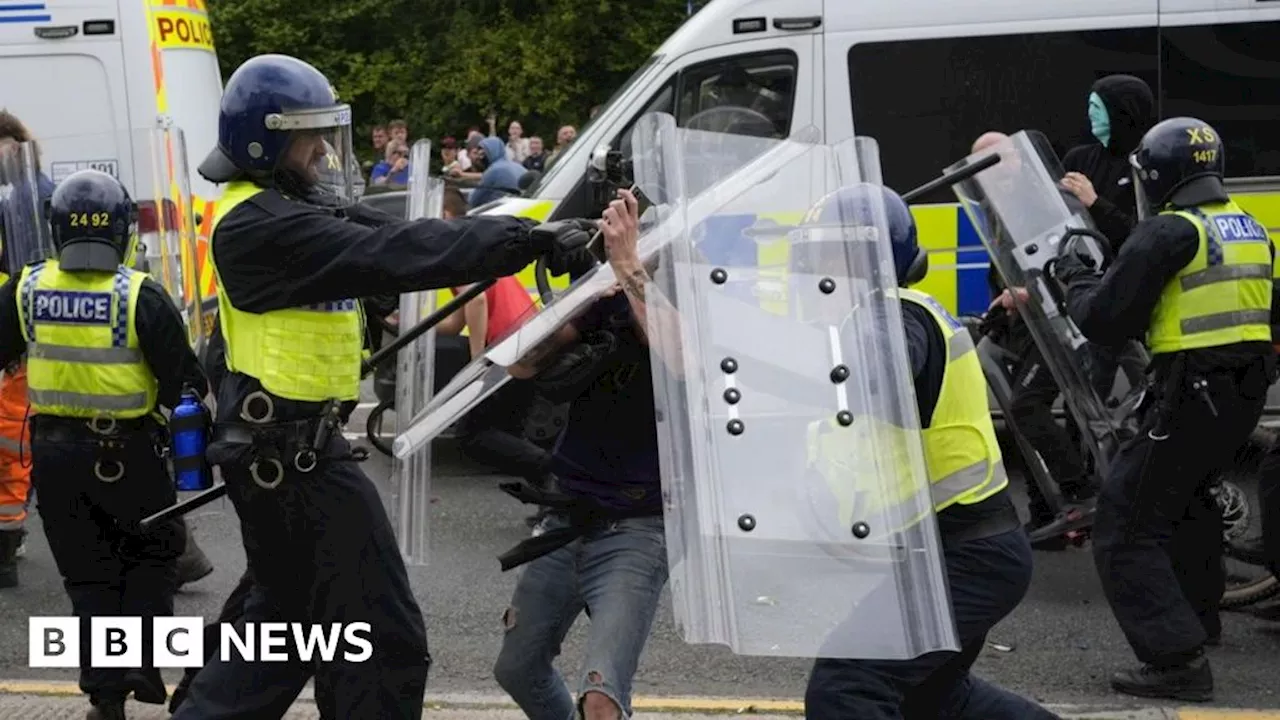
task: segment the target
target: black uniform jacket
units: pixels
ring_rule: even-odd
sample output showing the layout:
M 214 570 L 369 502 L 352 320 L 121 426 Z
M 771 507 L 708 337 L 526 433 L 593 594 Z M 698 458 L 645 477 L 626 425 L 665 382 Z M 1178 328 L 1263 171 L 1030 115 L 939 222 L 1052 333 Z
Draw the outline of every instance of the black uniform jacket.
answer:
M 537 258 L 527 233 L 535 222 L 506 216 L 486 216 L 447 220 L 373 222 L 364 217 L 373 211 L 362 207 L 342 209 L 324 208 L 286 199 L 274 191 L 267 191 L 239 204 L 219 220 L 210 245 L 221 282 L 221 290 L 234 307 L 245 312 L 261 313 L 338 300 L 375 297 L 468 284 L 518 272 Z M 220 384 L 219 419 L 237 419 L 245 396 L 262 388 L 255 379 L 233 372 Z M 276 420 L 312 418 L 322 409 L 317 404 L 275 400 Z
M 1096 343 L 1115 346 L 1129 339 L 1143 340 L 1165 286 L 1194 258 L 1199 248 L 1198 230 L 1190 221 L 1175 215 L 1158 215 L 1139 223 L 1121 246 L 1115 260 L 1103 275 L 1080 273 L 1070 280 L 1067 291 L 1067 303 L 1070 316 L 1088 339 Z M 1268 342 L 1246 342 L 1186 352 L 1188 370 L 1203 372 L 1246 365 L 1261 355 L 1274 353 Z M 1151 368 L 1159 372 L 1170 359 L 1171 353 L 1156 355 Z M 1272 323 L 1276 324 L 1280 311 L 1276 291 L 1273 287 Z

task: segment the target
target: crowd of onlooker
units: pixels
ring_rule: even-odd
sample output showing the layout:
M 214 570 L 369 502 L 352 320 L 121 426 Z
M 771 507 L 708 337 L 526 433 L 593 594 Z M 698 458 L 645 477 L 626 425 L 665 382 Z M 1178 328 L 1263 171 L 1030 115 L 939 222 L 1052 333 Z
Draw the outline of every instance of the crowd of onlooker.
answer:
M 526 136 L 521 121 L 512 120 L 507 127 L 505 138 L 498 135 L 496 117 L 490 116 L 487 135 L 477 126 L 469 127 L 461 141 L 452 135 L 432 142 L 439 152 L 439 166 L 432 169 L 463 187 L 472 188 L 468 202 L 474 207 L 502 196 L 521 192 L 520 181 L 530 171 L 540 173 L 577 137 L 574 125 L 562 125 L 557 131 L 554 144 L 547 143 L 541 136 Z M 368 186 L 404 187 L 408 182 L 411 155 L 408 124 L 403 120 L 398 119 L 373 127 L 371 140 L 377 161 L 366 165 Z

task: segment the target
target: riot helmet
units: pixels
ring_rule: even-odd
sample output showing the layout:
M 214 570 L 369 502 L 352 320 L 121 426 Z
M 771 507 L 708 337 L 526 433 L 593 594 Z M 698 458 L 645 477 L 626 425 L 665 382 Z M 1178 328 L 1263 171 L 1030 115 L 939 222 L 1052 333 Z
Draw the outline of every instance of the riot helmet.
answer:
M 805 219 L 805 226 L 832 228 L 854 228 L 867 239 L 879 240 L 872 236 L 882 225 L 887 228 L 897 286 L 907 287 L 921 281 L 928 272 L 928 257 L 924 249 L 919 246 L 915 221 L 905 201 L 894 191 L 887 187 L 870 183 L 858 183 L 838 190 L 826 196 L 811 208 Z M 799 248 L 793 245 L 792 253 L 801 252 L 796 261 L 811 272 L 820 272 L 826 262 L 846 262 L 839 256 L 830 253 L 844 253 L 843 243 L 807 243 Z M 832 237 L 847 237 L 846 233 Z
M 136 237 L 137 207 L 122 184 L 109 174 L 95 170 L 81 170 L 70 175 L 57 186 L 50 200 L 48 212 L 53 241 L 60 269 L 69 272 L 115 272 L 133 253 Z
M 216 184 L 242 178 L 298 198 L 306 198 L 316 187 L 349 201 L 355 200 L 355 168 L 359 167 L 351 147 L 351 107 L 339 102 L 334 88 L 320 71 L 304 61 L 285 55 L 269 54 L 254 57 L 242 64 L 228 80 L 222 96 L 218 127 L 218 143 L 198 168 L 199 175 Z
M 1202 120 L 1188 117 L 1177 117 L 1160 122 L 1149 130 L 1129 157 L 1137 200 L 1139 218 L 1144 219 L 1170 205 L 1189 207 L 1226 198 L 1224 175 L 1224 147 L 1216 130 Z

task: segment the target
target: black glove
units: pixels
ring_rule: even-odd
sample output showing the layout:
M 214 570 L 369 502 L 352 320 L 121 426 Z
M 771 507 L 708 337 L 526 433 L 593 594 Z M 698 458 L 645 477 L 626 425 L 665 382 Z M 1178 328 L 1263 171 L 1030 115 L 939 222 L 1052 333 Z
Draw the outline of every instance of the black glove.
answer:
M 1053 272 L 1054 276 L 1064 287 L 1068 287 L 1075 279 L 1089 275 L 1095 275 L 1097 271 L 1096 264 L 1092 258 L 1080 253 L 1068 252 L 1059 257 L 1054 265 Z
M 607 331 L 595 331 L 583 334 L 582 342 L 567 349 L 549 366 L 534 378 L 535 387 L 543 397 L 554 404 L 572 401 L 580 397 L 611 364 L 618 349 L 619 341 L 616 335 Z
M 583 251 L 598 230 L 596 221 L 584 219 L 568 219 L 538 224 L 530 230 L 529 236 L 536 252 L 547 258 L 549 268 L 565 268 L 576 251 Z M 564 274 L 553 270 L 553 274 Z
M 547 269 L 551 276 L 569 275 L 577 277 L 585 274 L 597 265 L 597 261 L 594 256 L 585 246 L 576 250 L 563 254 L 558 257 L 548 259 Z

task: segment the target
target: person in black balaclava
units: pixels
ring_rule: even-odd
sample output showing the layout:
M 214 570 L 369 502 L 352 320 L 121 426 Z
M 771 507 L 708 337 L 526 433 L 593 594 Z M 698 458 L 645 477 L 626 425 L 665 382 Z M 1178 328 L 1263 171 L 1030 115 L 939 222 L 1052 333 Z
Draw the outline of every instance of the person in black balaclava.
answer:
M 1063 158 L 1063 166 L 1067 172 L 1062 186 L 1076 195 L 1089 210 L 1094 222 L 1117 250 L 1136 223 L 1135 196 L 1131 183 L 1128 156 L 1156 120 L 1153 92 L 1144 81 L 1131 75 L 1109 75 L 1093 83 L 1088 101 L 1088 115 L 1093 142 L 1072 147 Z
M 1104 77 L 1093 83 L 1088 100 L 1088 116 L 1093 142 L 1074 147 L 1064 156 L 1063 167 L 1067 171 L 1061 186 L 1072 193 L 1087 207 L 1098 230 L 1111 241 L 1112 253 L 1116 253 L 1137 222 L 1135 196 L 1130 177 L 1129 153 L 1135 149 L 1143 136 L 1156 122 L 1154 96 L 1149 86 L 1141 79 L 1130 75 L 1117 74 Z M 1132 344 L 1127 348 L 1113 348 L 1092 344 L 1089 348 L 1089 378 L 1103 401 L 1110 395 L 1117 369 L 1123 367 L 1131 385 L 1142 382 L 1145 374 L 1145 360 Z

